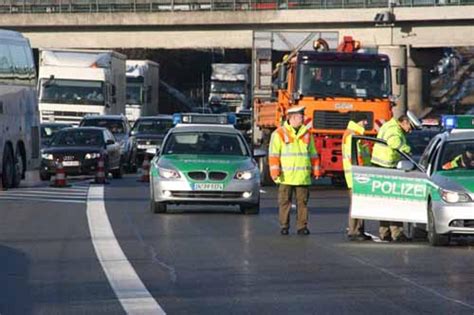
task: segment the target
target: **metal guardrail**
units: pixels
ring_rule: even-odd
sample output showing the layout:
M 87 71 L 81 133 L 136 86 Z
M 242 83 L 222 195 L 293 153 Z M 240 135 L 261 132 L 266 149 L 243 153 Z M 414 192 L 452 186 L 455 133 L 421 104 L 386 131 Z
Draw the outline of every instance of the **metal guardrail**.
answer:
M 0 14 L 35 13 L 95 13 L 128 12 L 195 11 L 239 11 L 272 10 L 308 9 L 371 8 L 388 8 L 388 1 L 399 7 L 447 6 L 474 5 L 474 0 L 274 0 L 152 0 L 32 0 L 0 0 Z

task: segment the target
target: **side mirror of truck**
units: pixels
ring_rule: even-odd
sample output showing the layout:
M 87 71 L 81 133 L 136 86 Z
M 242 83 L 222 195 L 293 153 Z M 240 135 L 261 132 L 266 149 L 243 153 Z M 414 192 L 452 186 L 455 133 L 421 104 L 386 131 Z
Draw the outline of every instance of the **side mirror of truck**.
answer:
M 281 89 L 287 89 L 288 84 L 287 79 L 287 69 L 285 65 L 281 65 L 279 66 L 278 79 L 278 88 Z
M 399 69 L 396 69 L 396 83 L 399 85 L 405 85 L 406 83 L 406 73 L 405 69 L 401 68 L 397 68 Z

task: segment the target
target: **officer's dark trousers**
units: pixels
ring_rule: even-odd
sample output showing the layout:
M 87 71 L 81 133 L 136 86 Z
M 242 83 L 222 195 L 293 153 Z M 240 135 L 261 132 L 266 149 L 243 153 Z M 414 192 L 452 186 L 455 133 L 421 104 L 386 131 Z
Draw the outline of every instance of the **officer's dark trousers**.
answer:
M 296 186 L 290 185 L 280 184 L 278 193 L 279 213 L 279 220 L 281 228 L 289 228 L 290 224 L 290 213 L 291 207 L 292 197 L 294 194 L 296 199 L 297 213 L 297 230 L 307 227 L 308 219 L 308 205 L 307 207 L 309 196 L 309 186 Z

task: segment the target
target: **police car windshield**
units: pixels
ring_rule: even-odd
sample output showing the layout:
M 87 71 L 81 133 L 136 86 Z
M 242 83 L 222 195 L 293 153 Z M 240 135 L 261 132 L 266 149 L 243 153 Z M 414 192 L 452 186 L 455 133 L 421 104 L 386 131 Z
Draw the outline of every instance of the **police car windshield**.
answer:
M 462 169 L 460 170 L 470 169 L 474 170 L 474 140 L 465 140 L 463 141 L 455 141 L 447 142 L 444 146 L 439 165 L 438 166 L 438 170 L 453 170 Z
M 171 134 L 166 142 L 163 150 L 163 154 L 199 154 L 220 155 L 243 156 L 248 156 L 248 153 L 242 140 L 238 135 L 234 134 L 211 132 L 182 132 Z

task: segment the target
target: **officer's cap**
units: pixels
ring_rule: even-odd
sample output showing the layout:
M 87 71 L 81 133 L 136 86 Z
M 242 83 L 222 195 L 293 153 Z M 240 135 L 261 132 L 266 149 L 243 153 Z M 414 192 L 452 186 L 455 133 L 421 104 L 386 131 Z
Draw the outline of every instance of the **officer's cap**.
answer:
M 305 107 L 303 106 L 295 106 L 297 107 L 293 107 L 289 109 L 288 109 L 287 113 L 290 114 L 304 114 Z
M 422 123 L 420 121 L 413 112 L 409 111 L 407 111 L 407 116 L 409 121 L 413 128 L 417 129 L 421 129 L 422 125 Z

